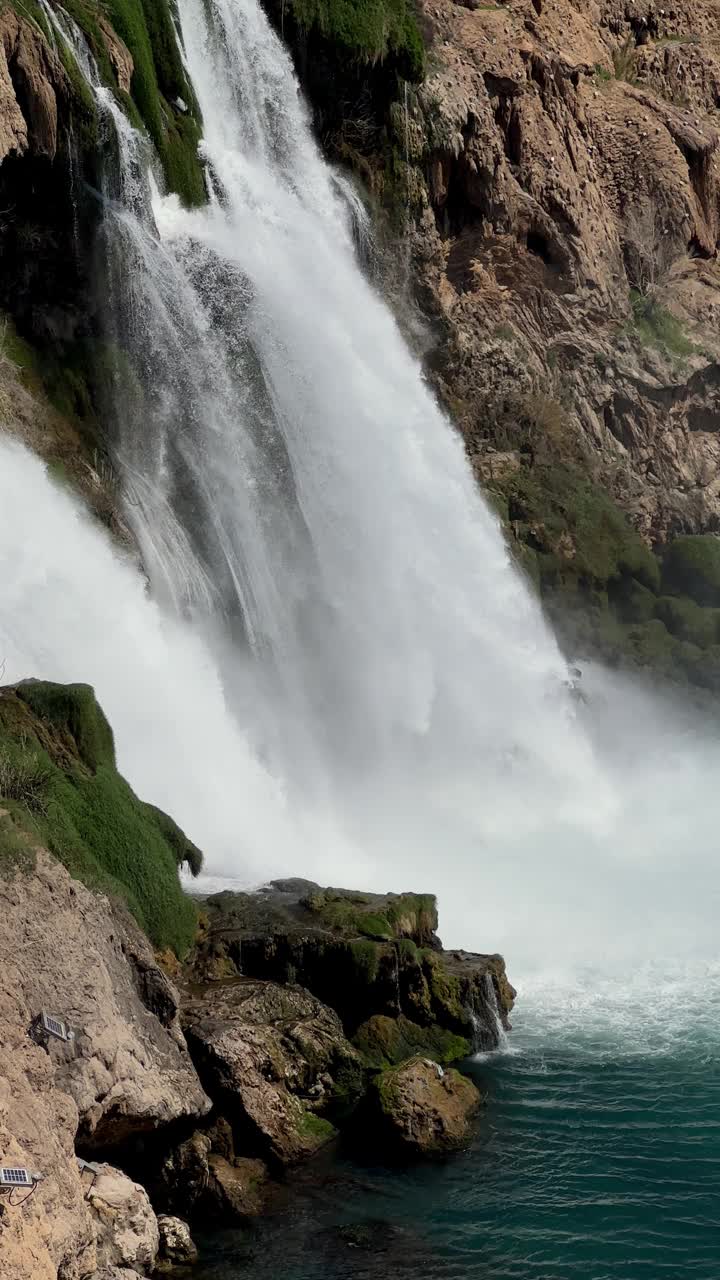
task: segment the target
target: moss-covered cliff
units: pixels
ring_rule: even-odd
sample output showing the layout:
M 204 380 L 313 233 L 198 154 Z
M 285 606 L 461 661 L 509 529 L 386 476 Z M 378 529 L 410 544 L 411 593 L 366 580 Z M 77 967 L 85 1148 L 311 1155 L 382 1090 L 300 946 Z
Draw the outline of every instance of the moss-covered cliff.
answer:
M 0 690 L 0 803 L 5 815 L 0 824 L 0 874 L 9 875 L 32 864 L 34 843 L 45 845 L 84 884 L 122 898 L 157 948 L 171 947 L 179 956 L 188 951 L 195 935 L 197 916 L 193 902 L 182 892 L 177 870 L 184 865 L 197 875 L 202 861 L 200 853 L 168 816 L 138 798 L 116 769 L 113 734 L 89 686 L 28 681 Z

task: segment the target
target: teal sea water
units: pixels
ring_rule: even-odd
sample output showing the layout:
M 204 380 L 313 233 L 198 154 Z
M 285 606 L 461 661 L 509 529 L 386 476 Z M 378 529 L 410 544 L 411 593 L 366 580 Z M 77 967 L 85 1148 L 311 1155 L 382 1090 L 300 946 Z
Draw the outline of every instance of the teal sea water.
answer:
M 717 969 L 708 965 L 674 978 L 653 981 L 652 975 L 627 993 L 619 984 L 529 989 L 521 1003 L 509 1050 L 469 1066 L 488 1102 L 469 1149 L 446 1163 L 398 1170 L 358 1165 L 342 1157 L 315 1171 L 306 1171 L 284 1200 L 249 1236 L 234 1231 L 203 1242 L 207 1252 L 195 1280 L 385 1280 L 389 1276 L 435 1280 L 716 1280 L 720 1274 L 720 1000 Z

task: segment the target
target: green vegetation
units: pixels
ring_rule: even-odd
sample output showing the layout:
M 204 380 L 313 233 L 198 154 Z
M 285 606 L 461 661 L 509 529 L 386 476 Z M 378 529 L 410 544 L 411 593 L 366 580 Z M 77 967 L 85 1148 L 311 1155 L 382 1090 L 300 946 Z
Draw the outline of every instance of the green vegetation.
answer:
M 298 1131 L 301 1135 L 309 1137 L 316 1141 L 317 1145 L 327 1142 L 336 1136 L 337 1130 L 329 1121 L 308 1110 L 304 1110 L 299 1120 Z
M 33 870 L 35 863 L 34 850 L 29 836 L 16 826 L 11 814 L 0 812 L 0 878 L 11 879 L 18 874 L 28 874 Z M 0 767 L 2 767 L 2 757 L 0 757 Z M 0 798 L 3 791 L 0 787 Z
M 503 486 L 508 505 L 508 516 L 516 537 L 525 542 L 536 553 L 541 589 L 569 588 L 590 591 L 606 591 L 609 582 L 630 577 L 654 592 L 659 585 L 659 569 L 655 557 L 610 498 L 589 476 L 572 463 L 546 461 L 517 471 L 508 477 Z
M 664 591 L 670 594 L 685 594 L 698 604 L 715 608 L 720 607 L 720 538 L 713 535 L 681 535 L 670 544 L 664 553 L 662 567 L 662 583 Z
M 345 934 L 358 935 L 386 942 L 398 937 L 413 937 L 428 940 L 437 924 L 436 902 L 434 896 L 410 894 L 381 897 L 334 889 L 326 889 L 310 894 L 301 904 L 317 915 L 319 924 Z
M 161 159 L 168 187 L 179 194 L 184 203 L 191 206 L 203 203 L 206 197 L 203 175 L 197 152 L 200 135 L 199 113 L 192 89 L 184 70 L 168 0 L 107 0 L 107 12 L 114 29 L 126 44 L 133 58 L 134 68 L 131 84 L 131 97 Z M 184 113 L 177 105 L 180 98 L 188 110 Z M 75 4 L 87 7 L 86 0 L 74 0 Z
M 95 0 L 66 0 L 63 6 L 85 34 L 103 80 L 136 126 L 144 125 L 158 152 L 169 189 L 178 193 L 185 204 L 191 206 L 204 203 L 206 196 L 203 174 L 197 151 L 201 131 L 199 109 L 183 65 L 169 0 L 105 0 L 102 11 Z M 85 147 L 94 147 L 97 140 L 97 115 L 93 98 L 69 48 L 58 39 L 57 49 L 73 90 L 71 103 L 74 119 Z M 103 13 L 132 55 L 134 66 L 129 95 L 120 89 L 101 22 Z M 18 13 L 33 21 L 49 39 L 47 19 L 36 0 L 10 0 Z M 179 98 L 186 105 L 185 112 L 178 105 Z
M 633 318 L 632 327 L 634 332 L 643 343 L 665 349 L 672 354 L 684 358 L 693 354 L 697 349 L 687 337 L 679 320 L 669 311 L 650 296 L 645 296 L 636 290 L 632 290 L 631 295 Z
M 417 82 L 423 78 L 425 70 L 425 49 L 413 0 L 289 0 L 298 25 L 306 30 L 317 29 L 329 40 L 344 47 L 352 58 L 359 62 L 374 64 L 392 57 L 404 79 Z
M 463 1059 L 471 1053 L 470 1040 L 438 1026 L 419 1026 L 403 1016 L 396 1018 L 376 1015 L 363 1024 L 356 1033 L 353 1042 L 370 1067 L 379 1071 L 396 1065 L 418 1054 L 428 1056 L 444 1065 Z
M 633 84 L 636 80 L 635 72 L 636 56 L 636 46 L 634 37 L 630 34 L 621 46 L 613 51 L 612 58 L 615 78 Z
M 89 887 L 122 897 L 157 948 L 169 947 L 182 956 L 193 941 L 196 924 L 196 908 L 180 887 L 177 868 L 185 862 L 195 874 L 200 868 L 202 856 L 167 815 L 140 801 L 116 769 L 112 732 L 89 686 L 26 682 L 0 695 L 0 802 L 30 839 L 46 845 L 72 873 Z

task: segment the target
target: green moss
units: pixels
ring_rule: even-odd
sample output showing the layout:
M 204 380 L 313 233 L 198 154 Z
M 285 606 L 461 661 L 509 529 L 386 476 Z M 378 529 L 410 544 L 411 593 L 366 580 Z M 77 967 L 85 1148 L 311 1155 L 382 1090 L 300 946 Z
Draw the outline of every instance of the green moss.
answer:
M 322 925 L 347 935 L 360 935 L 386 942 L 396 937 L 413 935 L 428 942 L 438 921 L 434 896 L 410 894 L 381 896 L 360 894 L 349 891 L 326 889 L 312 894 L 303 900 L 303 905 L 317 915 Z
M 605 585 L 624 576 L 631 577 L 650 590 L 657 590 L 660 571 L 655 557 L 610 498 L 588 475 L 570 463 L 548 462 L 519 470 L 507 477 L 503 487 L 508 500 L 510 520 L 521 540 L 526 540 L 539 556 L 539 572 L 542 585 L 552 587 L 574 583 Z
M 430 1057 L 444 1065 L 467 1057 L 472 1050 L 469 1039 L 437 1026 L 421 1027 L 403 1016 L 396 1019 L 380 1015 L 371 1018 L 358 1029 L 352 1042 L 372 1069 L 383 1070 L 390 1066 L 394 1066 L 418 1054 Z
M 665 593 L 688 596 L 698 604 L 720 608 L 720 538 L 713 535 L 681 535 L 669 544 L 664 553 L 662 565 L 662 586 Z
M 316 1140 L 317 1145 L 327 1142 L 336 1136 L 337 1130 L 329 1121 L 308 1110 L 304 1110 L 298 1124 L 298 1133 Z
M 443 1026 L 453 1028 L 460 1032 L 469 1029 L 469 1015 L 460 998 L 460 983 L 456 976 L 447 972 L 443 964 L 441 955 L 427 950 L 423 955 L 423 970 L 429 989 L 433 1018 Z
M 112 730 L 97 701 L 91 686 L 82 684 L 62 685 L 41 681 L 26 681 L 16 687 L 17 695 L 30 707 L 37 717 L 63 732 L 67 732 L 73 740 L 81 761 L 94 773 L 102 763 L 115 769 L 115 751 Z
M 11 814 L 6 812 L 5 817 L 0 813 L 0 879 L 12 879 L 19 874 L 30 874 L 34 868 L 35 862 L 35 856 L 33 846 L 28 834 L 16 826 Z
M 696 347 L 686 336 L 679 320 L 669 311 L 655 300 L 647 297 L 633 290 L 631 296 L 634 332 L 643 343 L 661 348 L 680 357 L 688 357 L 696 351 Z
M 134 66 L 129 96 L 119 88 L 106 43 L 99 23 L 97 6 L 93 0 L 69 0 L 64 6 L 86 36 L 104 83 L 112 90 L 134 125 L 144 125 L 157 150 L 169 189 L 178 193 L 185 204 L 190 206 L 204 203 L 206 195 L 203 173 L 197 150 L 201 131 L 198 106 L 184 67 L 168 0 L 105 0 L 107 18 L 132 55 Z M 74 89 L 74 99 L 89 130 L 95 127 L 94 104 L 71 52 L 61 47 L 60 54 Z M 174 105 L 181 98 L 188 109 L 184 112 Z
M 657 600 L 655 604 L 655 616 L 661 620 L 672 635 L 701 649 L 705 649 L 716 643 L 720 637 L 720 610 L 704 608 L 687 597 L 664 597 Z
M 369 941 L 353 941 L 348 944 L 349 953 L 351 957 L 353 969 L 358 980 L 361 985 L 370 985 L 374 983 L 378 975 L 379 970 L 380 952 L 378 945 Z
M 5 771 L 7 796 L 0 788 L 0 802 L 33 837 L 46 844 L 72 874 L 89 886 L 122 897 L 157 948 L 172 947 L 179 956 L 185 953 L 193 941 L 197 909 L 178 884 L 178 865 L 186 860 L 194 871 L 199 869 L 199 853 L 165 814 L 140 801 L 115 768 L 112 732 L 88 685 L 62 686 L 30 681 L 0 696 L 0 761 L 14 762 L 15 773 Z M 22 766 L 27 779 L 42 779 L 41 787 L 20 784 L 17 772 L 19 750 L 23 753 Z
M 648 621 L 655 616 L 657 600 L 655 593 L 634 578 L 621 578 L 618 583 L 613 587 L 612 598 L 613 605 L 621 622 L 632 624 L 643 623 Z
M 403 75 L 407 80 L 418 81 L 423 78 L 425 69 L 425 49 L 413 0 L 289 0 L 298 25 L 307 30 L 315 28 L 331 41 L 340 45 L 357 61 L 367 63 L 382 62 L 391 56 L 397 62 Z

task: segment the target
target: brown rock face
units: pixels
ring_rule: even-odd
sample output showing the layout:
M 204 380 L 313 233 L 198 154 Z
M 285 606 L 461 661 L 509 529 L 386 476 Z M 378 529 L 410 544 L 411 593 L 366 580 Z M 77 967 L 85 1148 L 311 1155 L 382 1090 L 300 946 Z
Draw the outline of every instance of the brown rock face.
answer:
M 235 1134 L 237 1151 L 257 1151 L 276 1165 L 289 1165 L 313 1153 L 335 1133 L 332 1125 L 318 1114 L 331 1108 L 336 1090 L 355 1095 L 361 1092 L 363 1075 L 360 1056 L 346 1040 L 338 1016 L 300 987 L 281 987 L 273 983 L 241 980 L 209 987 L 183 1010 L 183 1025 L 196 1066 L 220 1113 L 230 1121 Z
M 160 1239 L 158 1223 L 146 1191 L 121 1172 L 108 1165 L 101 1165 L 89 1184 L 86 1195 L 95 1231 L 98 1263 L 100 1267 L 127 1268 L 140 1274 L 146 1274 L 153 1269 L 159 1248 Z M 89 1179 L 86 1172 L 82 1179 Z
M 668 7 L 560 0 L 540 6 L 521 0 L 496 7 L 465 8 L 449 0 L 422 5 L 432 36 L 433 71 L 415 96 L 405 123 L 421 292 L 443 323 L 436 363 L 439 384 L 462 429 L 479 476 L 491 488 L 494 463 L 516 465 L 497 422 L 508 402 L 540 392 L 562 403 L 566 422 L 563 451 L 582 457 L 646 536 L 660 542 L 678 531 L 712 531 L 720 528 L 720 446 L 718 442 L 720 273 L 716 257 L 720 192 L 716 106 L 720 77 L 716 3 L 692 0 Z M 648 326 L 630 308 L 633 289 L 642 313 L 652 304 Z
M 130 1134 L 152 1131 L 181 1118 L 204 1115 L 210 1106 L 193 1069 L 177 1021 L 175 991 L 155 967 L 150 946 L 129 918 L 112 910 L 106 898 L 93 896 L 43 850 L 37 850 L 36 872 L 0 880 L 0 966 L 4 978 L 0 990 L 0 1148 L 5 1162 L 25 1166 L 43 1177 L 21 1213 L 7 1210 L 2 1223 L 2 1280 L 54 1280 L 60 1269 L 64 1280 L 80 1280 L 99 1267 L 134 1266 L 149 1255 L 156 1231 L 146 1195 L 120 1173 L 106 1166 L 86 1199 L 92 1176 L 80 1171 L 74 1154 L 77 1133 L 85 1148 L 124 1140 Z M 40 1032 L 36 1016 L 43 1010 L 69 1022 L 76 1036 L 65 1043 Z M 142 1002 L 152 988 L 163 1022 Z
M 69 88 L 68 79 L 60 61 L 36 26 L 18 15 L 9 7 L 0 12 L 0 162 L 13 152 L 21 154 L 30 148 L 37 154 L 53 158 L 57 149 L 58 99 L 67 98 Z
M 372 1114 L 381 1134 L 411 1154 L 428 1154 L 452 1149 L 462 1144 L 468 1135 L 470 1119 L 480 1105 L 481 1097 L 475 1085 L 452 1068 L 445 1070 L 432 1060 L 418 1057 L 380 1074 L 374 1082 L 371 1094 Z

